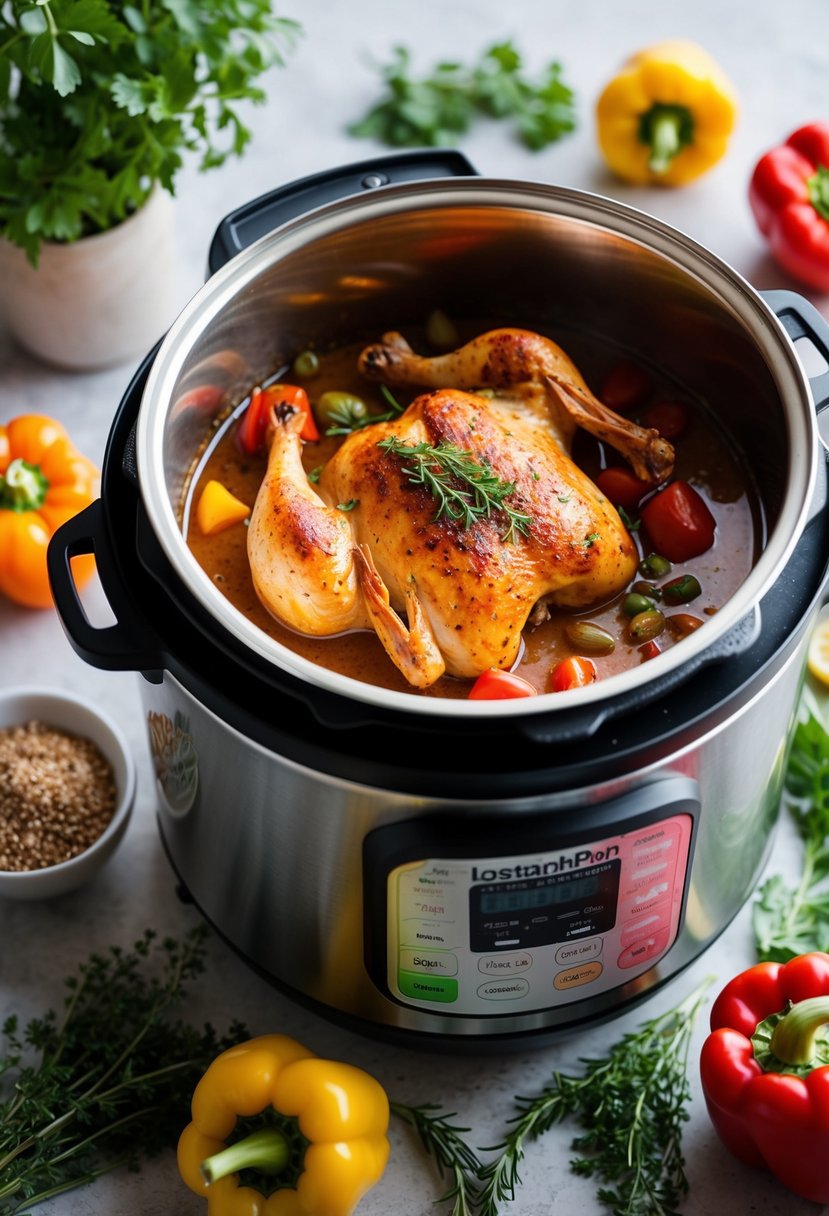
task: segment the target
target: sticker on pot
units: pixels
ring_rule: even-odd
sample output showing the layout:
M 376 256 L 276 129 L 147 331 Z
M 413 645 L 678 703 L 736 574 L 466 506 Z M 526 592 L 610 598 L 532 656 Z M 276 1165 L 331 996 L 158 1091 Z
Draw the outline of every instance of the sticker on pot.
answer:
M 183 815 L 193 806 L 198 786 L 198 756 L 189 726 L 189 719 L 176 710 L 173 720 L 166 714 L 150 711 L 147 716 L 150 745 L 159 790 L 170 812 L 175 815 Z

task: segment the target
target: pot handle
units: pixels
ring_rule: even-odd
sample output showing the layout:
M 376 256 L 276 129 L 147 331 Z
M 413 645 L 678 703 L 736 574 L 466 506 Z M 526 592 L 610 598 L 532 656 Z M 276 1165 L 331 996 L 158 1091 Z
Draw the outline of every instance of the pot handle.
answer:
M 208 258 L 209 273 L 213 274 L 232 258 L 260 238 L 289 220 L 333 201 L 386 185 L 443 177 L 476 176 L 477 171 L 462 153 L 452 150 L 420 149 L 415 151 L 377 157 L 311 175 L 270 192 L 244 205 L 224 218 L 213 237 Z
M 801 339 L 808 339 L 825 362 L 825 370 L 813 376 L 808 376 L 814 398 L 816 414 L 820 415 L 829 405 L 829 323 L 812 303 L 797 293 L 785 290 L 761 291 L 763 297 L 775 313 L 793 343 Z M 829 429 L 823 434 L 824 424 L 819 420 L 819 427 L 825 444 L 829 447 Z
M 116 563 L 108 543 L 102 501 L 98 499 L 65 523 L 54 533 L 47 550 L 47 570 L 58 616 L 72 648 L 90 665 L 106 670 L 141 671 L 151 682 L 160 683 L 165 663 L 159 639 L 135 611 L 129 596 L 116 572 Z M 71 569 L 71 559 L 77 555 L 95 555 L 98 573 L 108 604 L 116 619 L 114 625 L 93 627 L 84 609 Z

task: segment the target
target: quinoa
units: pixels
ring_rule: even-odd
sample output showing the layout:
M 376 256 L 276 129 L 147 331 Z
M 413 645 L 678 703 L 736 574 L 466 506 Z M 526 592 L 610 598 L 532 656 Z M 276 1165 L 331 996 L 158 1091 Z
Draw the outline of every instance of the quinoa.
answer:
M 117 792 L 112 767 L 93 741 L 35 721 L 0 730 L 0 871 L 32 871 L 63 862 L 87 850 L 103 832 L 111 820 L 116 806 Z

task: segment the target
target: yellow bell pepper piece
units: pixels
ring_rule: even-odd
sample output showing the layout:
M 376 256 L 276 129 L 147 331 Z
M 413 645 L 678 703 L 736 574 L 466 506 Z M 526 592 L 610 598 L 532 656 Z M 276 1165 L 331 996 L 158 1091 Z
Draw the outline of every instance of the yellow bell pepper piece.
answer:
M 217 480 L 209 480 L 204 487 L 197 503 L 196 520 L 203 535 L 213 535 L 247 518 L 250 514 L 250 508 L 233 495 Z
M 633 56 L 599 96 L 596 110 L 598 143 L 608 165 L 621 179 L 637 184 L 684 185 L 705 173 L 724 156 L 737 116 L 736 93 L 718 65 L 703 48 L 689 41 L 676 40 L 659 43 Z
M 321 1059 L 287 1036 L 268 1034 L 241 1044 L 217 1056 L 197 1085 L 192 1102 L 192 1121 L 182 1132 L 177 1151 L 180 1176 L 191 1190 L 206 1197 L 208 1216 L 349 1216 L 364 1193 L 380 1179 L 391 1151 L 388 1140 L 389 1104 L 384 1089 L 368 1074 L 348 1064 Z M 254 1169 L 278 1183 L 280 1174 L 292 1181 L 266 1195 L 252 1186 L 241 1186 L 238 1175 L 240 1169 Z M 238 1118 L 248 1118 L 263 1114 L 262 1126 L 242 1139 L 227 1145 Z

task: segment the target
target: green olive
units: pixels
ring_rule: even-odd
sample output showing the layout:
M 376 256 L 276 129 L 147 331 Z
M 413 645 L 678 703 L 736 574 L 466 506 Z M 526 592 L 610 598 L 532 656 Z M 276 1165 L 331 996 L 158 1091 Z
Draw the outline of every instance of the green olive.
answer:
M 368 416 L 367 406 L 362 399 L 348 392 L 333 390 L 322 393 L 315 403 L 314 412 L 318 422 L 323 428 L 336 427 L 351 431 Z
M 659 610 L 655 609 L 639 612 L 630 622 L 628 628 L 630 638 L 633 642 L 640 643 L 649 641 L 660 635 L 665 627 L 665 618 Z
M 609 654 L 615 649 L 615 640 L 610 632 L 594 622 L 586 620 L 568 621 L 565 626 L 565 633 L 569 642 L 578 651 L 586 651 L 590 653 Z
M 319 370 L 319 360 L 316 354 L 312 350 L 308 349 L 297 355 L 293 363 L 293 371 L 296 377 L 303 379 L 309 379 L 314 377 Z
M 431 346 L 441 350 L 451 350 L 460 345 L 458 332 L 454 324 L 442 310 L 436 309 L 429 316 L 426 323 L 426 337 Z
M 654 608 L 654 601 L 650 598 L 640 593 L 636 593 L 632 592 L 625 597 L 622 606 L 622 610 L 625 615 L 632 618 L 639 614 L 650 610 Z
M 664 597 L 666 603 L 674 605 L 689 603 L 701 595 L 701 586 L 695 575 L 685 574 L 665 584 L 662 589 Z
M 639 563 L 638 570 L 641 575 L 646 578 L 659 578 L 669 573 L 672 568 L 670 561 L 664 557 L 655 553 L 651 553 Z

